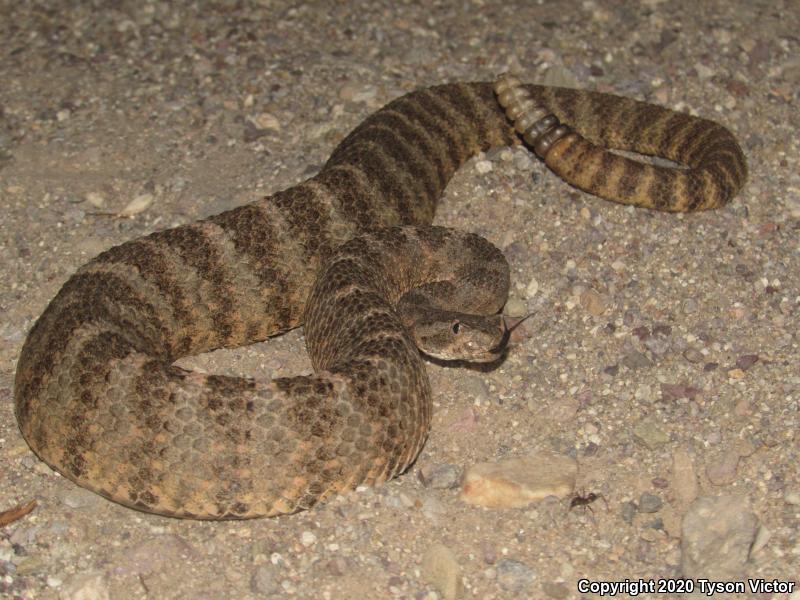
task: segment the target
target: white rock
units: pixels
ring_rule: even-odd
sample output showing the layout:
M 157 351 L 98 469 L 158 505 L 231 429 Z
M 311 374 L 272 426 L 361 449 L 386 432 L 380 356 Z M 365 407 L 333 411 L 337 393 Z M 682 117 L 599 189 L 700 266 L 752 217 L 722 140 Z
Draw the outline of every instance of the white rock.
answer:
M 93 206 L 97 208 L 102 207 L 105 203 L 105 199 L 101 193 L 95 192 L 90 192 L 86 194 L 86 201 Z
M 464 476 L 461 496 L 462 500 L 470 504 L 489 507 L 525 507 L 548 496 L 564 497 L 573 492 L 577 470 L 577 464 L 575 460 L 564 455 L 540 454 L 519 458 L 514 458 L 495 463 L 486 462 L 474 465 L 468 469 Z
M 317 540 L 317 538 L 313 532 L 309 531 L 303 531 L 301 535 L 301 544 L 305 547 L 309 547 L 315 544 Z
M 482 175 L 490 172 L 493 170 L 493 166 L 491 162 L 487 160 L 480 160 L 475 163 L 475 168 L 478 173 Z
M 154 197 L 152 194 L 147 193 L 138 196 L 128 203 L 118 214 L 122 217 L 129 217 L 134 216 L 144 211 L 152 204 Z
M 253 119 L 253 123 L 260 129 L 278 131 L 281 129 L 280 121 L 272 113 L 264 112 L 258 115 Z

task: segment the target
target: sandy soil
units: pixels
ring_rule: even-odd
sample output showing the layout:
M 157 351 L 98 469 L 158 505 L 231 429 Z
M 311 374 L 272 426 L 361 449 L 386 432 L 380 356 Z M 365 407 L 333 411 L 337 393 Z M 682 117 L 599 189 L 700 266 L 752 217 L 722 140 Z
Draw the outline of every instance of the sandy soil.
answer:
M 734 579 L 800 580 L 800 517 L 798 327 L 800 320 L 800 183 L 797 134 L 800 10 L 795 0 L 706 2 L 585 0 L 510 2 L 495 1 L 399 3 L 382 0 L 331 7 L 325 2 L 0 2 L 0 405 L 0 510 L 35 499 L 34 512 L 0 529 L 0 596 L 12 598 L 451 598 L 443 580 L 456 580 L 462 598 L 578 598 L 577 580 L 667 579 L 686 575 L 689 539 L 709 540 L 707 573 L 729 572 Z M 429 366 L 436 398 L 433 434 L 410 472 L 378 489 L 360 490 L 304 513 L 275 519 L 228 523 L 197 523 L 136 513 L 79 489 L 35 459 L 17 430 L 11 401 L 16 360 L 27 331 L 70 273 L 99 251 L 145 233 L 213 214 L 302 180 L 317 170 L 337 141 L 371 111 L 415 87 L 460 79 L 490 79 L 511 65 L 534 81 L 551 81 L 628 95 L 720 120 L 736 132 L 749 159 L 750 182 L 729 207 L 704 214 L 671 216 L 616 206 L 571 189 L 523 150 L 497 151 L 467 163 L 446 191 L 436 222 L 477 231 L 502 248 L 512 264 L 512 310 L 534 312 L 524 340 L 501 367 L 489 373 Z M 474 464 L 544 451 L 572 456 L 579 464 L 577 490 L 604 496 L 589 509 L 569 509 L 569 499 L 552 499 L 521 509 L 482 509 L 464 504 L 446 478 Z M 264 344 L 197 357 L 185 364 L 208 371 L 266 377 L 308 371 L 301 331 Z M 722 496 L 740 499 L 731 522 L 743 523 L 744 554 L 725 572 L 728 549 L 691 520 L 693 496 L 705 501 Z M 438 580 L 428 572 L 442 545 L 453 559 Z M 417 477 L 422 469 L 444 473 L 438 484 Z M 749 593 L 733 597 L 788 598 L 789 594 Z

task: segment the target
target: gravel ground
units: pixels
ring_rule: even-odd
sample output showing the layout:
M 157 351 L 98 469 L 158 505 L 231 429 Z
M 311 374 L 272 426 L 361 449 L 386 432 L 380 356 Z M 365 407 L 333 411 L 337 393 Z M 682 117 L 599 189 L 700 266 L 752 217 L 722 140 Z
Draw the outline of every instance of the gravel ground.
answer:
M 0 596 L 44 599 L 163 598 L 580 598 L 577 582 L 676 578 L 800 580 L 800 519 L 798 324 L 800 320 L 800 183 L 797 142 L 800 8 L 795 0 L 706 2 L 587 0 L 520 2 L 364 2 L 334 7 L 325 2 L 1 2 L 0 7 L 0 271 L 0 510 L 36 499 L 34 512 L 0 529 Z M 511 312 L 534 311 L 519 345 L 504 364 L 490 373 L 428 365 L 436 398 L 433 433 L 411 471 L 378 489 L 363 489 L 298 515 L 249 522 L 197 523 L 135 513 L 78 488 L 35 459 L 18 432 L 12 410 L 13 370 L 27 330 L 71 273 L 100 250 L 143 234 L 210 215 L 298 182 L 317 170 L 337 141 L 376 107 L 418 86 L 463 79 L 490 79 L 512 65 L 533 81 L 552 81 L 633 96 L 720 120 L 736 131 L 750 162 L 750 182 L 729 207 L 700 215 L 666 215 L 616 206 L 570 189 L 522 149 L 497 151 L 468 162 L 448 188 L 436 222 L 477 231 L 502 248 L 512 264 Z M 570 499 L 551 497 L 524 508 L 478 508 L 462 501 L 457 485 L 462 472 L 474 464 L 542 454 L 555 451 L 578 462 L 574 492 L 598 501 L 570 509 Z M 264 377 L 308 371 L 301 331 L 268 342 L 182 362 L 208 371 Z M 789 598 L 790 594 L 748 593 L 732 597 Z

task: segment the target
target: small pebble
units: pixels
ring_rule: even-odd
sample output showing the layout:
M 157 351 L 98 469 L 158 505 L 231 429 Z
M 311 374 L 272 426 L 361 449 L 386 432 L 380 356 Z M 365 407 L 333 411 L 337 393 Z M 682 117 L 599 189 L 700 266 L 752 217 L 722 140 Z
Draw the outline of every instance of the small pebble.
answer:
M 447 426 L 447 430 L 456 433 L 466 433 L 472 431 L 476 426 L 478 419 L 478 415 L 473 407 L 467 407 L 456 419 Z M 476 390 L 476 394 L 474 397 L 474 402 L 480 405 L 486 398 L 487 391 L 484 384 L 484 391 L 480 391 Z
M 590 441 L 586 445 L 582 453 L 584 457 L 591 457 L 596 455 L 599 450 L 599 445 L 594 442 Z
M 651 386 L 647 384 L 643 383 L 638 385 L 634 393 L 634 397 L 638 400 L 647 403 L 651 402 L 653 398 L 653 390 Z
M 670 336 L 672 332 L 672 328 L 670 325 L 663 323 L 656 323 L 653 328 L 653 336 L 661 336 L 666 337 Z
M 525 172 L 530 172 L 534 163 L 531 157 L 531 155 L 525 152 L 516 152 L 514 154 L 513 161 L 514 167 L 518 170 Z
M 97 192 L 90 192 L 86 194 L 85 198 L 88 203 L 97 208 L 101 208 L 105 203 L 105 199 L 103 195 Z
M 743 379 L 745 375 L 744 370 L 739 368 L 735 368 L 728 371 L 728 375 L 730 379 L 737 380 Z
M 754 354 L 749 354 L 740 356 L 736 361 L 736 367 L 742 371 L 746 371 L 755 364 L 759 360 L 759 356 Z
M 715 459 L 707 464 L 706 469 L 706 474 L 710 482 L 715 485 L 720 486 L 727 485 L 735 481 L 736 477 L 737 469 L 740 458 L 738 453 L 728 449 Z
M 21 558 L 16 565 L 16 574 L 20 576 L 25 576 L 45 571 L 50 565 L 47 561 L 39 557 L 33 556 Z
M 454 600 L 460 597 L 462 592 L 461 577 L 461 568 L 452 550 L 440 543 L 436 543 L 427 550 L 421 559 L 421 570 L 424 578 L 440 592 L 445 600 Z
M 594 316 L 600 316 L 608 309 L 608 299 L 604 296 L 593 290 L 590 289 L 583 292 L 580 297 L 581 306 L 590 314 Z
M 481 546 L 483 557 L 483 559 L 486 564 L 493 565 L 497 560 L 497 553 L 495 548 L 490 542 L 484 541 Z
M 622 364 L 630 369 L 634 369 L 647 368 L 653 366 L 653 362 L 646 356 L 638 351 L 634 350 L 625 355 L 625 357 L 621 360 Z
M 662 426 L 650 420 L 642 420 L 633 429 L 634 438 L 648 448 L 653 449 L 669 442 L 670 438 L 668 434 L 664 431 Z
M 653 513 L 658 511 L 663 506 L 663 502 L 659 496 L 651 494 L 645 492 L 641 494 L 638 506 L 638 511 L 642 513 Z
M 655 355 L 664 355 L 670 348 L 670 342 L 667 338 L 659 336 L 655 336 L 647 339 L 643 342 L 646 348 Z
M 270 564 L 261 564 L 255 568 L 250 579 L 250 590 L 256 594 L 270 595 L 277 594 L 282 590 L 278 578 L 278 572 L 275 566 Z
M 435 489 L 450 489 L 458 486 L 460 478 L 460 471 L 457 466 L 450 464 L 442 464 L 440 465 L 424 465 L 418 472 L 420 480 L 425 487 L 429 487 Z
M 760 524 L 754 540 L 750 550 L 750 556 L 754 555 L 766 546 L 772 536 L 770 530 L 766 528 L 763 524 Z
M 684 301 L 682 307 L 684 314 L 690 315 L 696 313 L 698 309 L 698 303 L 693 299 L 689 298 Z
M 787 489 L 784 493 L 784 501 L 788 504 L 796 506 L 800 505 L 800 490 L 792 489 Z
M 705 357 L 704 357 L 701 352 L 694 348 L 690 347 L 683 351 L 682 355 L 688 362 L 693 363 L 702 363 Z
M 708 79 L 715 74 L 715 70 L 707 66 L 700 62 L 696 62 L 693 67 L 699 79 L 704 80 Z
M 329 573 L 335 576 L 339 577 L 344 575 L 347 571 L 348 564 L 346 559 L 341 556 L 336 556 L 327 563 L 326 568 Z
M 507 559 L 503 559 L 497 563 L 496 567 L 497 575 L 497 580 L 501 587 L 511 593 L 516 597 L 531 597 L 531 589 L 536 578 L 536 574 L 534 570 L 525 564 L 518 561 Z
M 374 86 L 355 83 L 349 83 L 340 88 L 339 97 L 343 100 L 355 102 L 357 103 L 362 102 L 368 103 L 377 97 L 377 88 Z
M 310 547 L 316 543 L 317 539 L 314 533 L 310 531 L 303 531 L 301 535 L 301 544 L 305 547 Z
M 622 503 L 620 510 L 620 516 L 626 523 L 631 524 L 638 510 L 636 503 L 632 501 L 627 501 Z
M 485 160 L 478 160 L 475 164 L 475 168 L 478 173 L 482 175 L 489 173 L 493 170 L 493 166 L 491 161 Z
M 121 217 L 132 217 L 146 210 L 152 203 L 154 199 L 153 195 L 149 193 L 145 193 L 136 197 L 127 204 L 117 215 Z
M 245 64 L 246 68 L 250 71 L 262 71 L 266 66 L 266 61 L 264 57 L 259 54 L 252 54 L 247 57 Z
M 684 577 L 702 577 L 717 581 L 740 578 L 744 575 L 753 543 L 758 529 L 758 520 L 751 510 L 745 496 L 729 496 L 701 497 L 692 504 L 684 516 L 681 527 L 681 570 Z
M 389 589 L 394 588 L 399 592 L 399 588 L 401 588 L 405 585 L 406 581 L 403 577 L 394 575 L 389 578 L 388 583 Z
M 662 400 L 667 401 L 673 401 L 685 398 L 690 400 L 696 397 L 702 390 L 692 386 L 684 384 L 674 384 L 662 383 L 660 387 L 662 395 Z
M 253 122 L 259 129 L 264 130 L 280 131 L 281 125 L 277 117 L 270 113 L 264 112 L 253 118 Z

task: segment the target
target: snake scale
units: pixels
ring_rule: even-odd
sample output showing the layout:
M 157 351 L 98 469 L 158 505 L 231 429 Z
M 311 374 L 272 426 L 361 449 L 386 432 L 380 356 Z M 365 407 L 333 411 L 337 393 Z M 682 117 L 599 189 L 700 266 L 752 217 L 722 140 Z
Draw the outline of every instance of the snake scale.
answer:
M 521 135 L 502 109 L 491 83 L 454 83 L 414 91 L 389 103 L 358 126 L 339 144 L 317 176 L 255 202 L 190 224 L 150 234 L 109 249 L 82 267 L 67 281 L 32 328 L 20 353 L 15 382 L 15 413 L 24 438 L 39 457 L 67 478 L 116 502 L 140 510 L 182 518 L 231 519 L 273 515 L 305 509 L 334 493 L 392 478 L 411 465 L 426 439 L 431 416 L 431 393 L 419 352 L 395 306 L 412 285 L 440 286 L 447 277 L 471 280 L 462 269 L 469 263 L 496 288 L 508 287 L 498 251 L 478 237 L 439 228 L 377 228 L 430 225 L 439 196 L 458 167 L 478 152 L 529 141 L 548 166 L 570 184 L 613 201 L 668 211 L 694 211 L 722 206 L 739 190 L 746 178 L 746 161 L 732 133 L 714 122 L 629 99 L 595 92 L 507 83 L 503 100 Z M 307 342 L 316 374 L 265 381 L 195 373 L 172 365 L 178 357 L 260 341 L 300 325 L 305 319 Z M 606 147 L 661 156 L 685 166 L 675 169 L 649 165 L 609 152 Z M 501 309 L 506 295 L 461 308 L 489 315 Z M 542 114 L 550 118 L 549 133 L 541 131 Z

